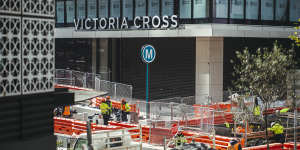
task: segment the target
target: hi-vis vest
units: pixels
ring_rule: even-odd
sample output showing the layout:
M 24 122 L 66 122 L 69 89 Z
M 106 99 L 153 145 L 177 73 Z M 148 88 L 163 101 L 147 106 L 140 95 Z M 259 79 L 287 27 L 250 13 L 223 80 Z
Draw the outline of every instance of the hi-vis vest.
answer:
M 284 127 L 278 123 L 277 123 L 270 128 L 268 129 L 272 131 L 273 131 L 275 135 L 279 134 L 283 134 Z
M 130 107 L 127 102 L 125 105 L 121 104 L 121 109 L 122 111 L 129 112 L 131 108 Z
M 260 106 L 256 106 L 254 109 L 254 114 L 255 116 L 259 116 L 260 114 Z
M 70 115 L 70 106 L 65 106 L 64 110 L 63 115 L 68 116 Z
M 101 113 L 102 115 L 107 114 L 109 113 L 110 109 L 110 108 L 106 102 L 102 102 L 100 106 Z

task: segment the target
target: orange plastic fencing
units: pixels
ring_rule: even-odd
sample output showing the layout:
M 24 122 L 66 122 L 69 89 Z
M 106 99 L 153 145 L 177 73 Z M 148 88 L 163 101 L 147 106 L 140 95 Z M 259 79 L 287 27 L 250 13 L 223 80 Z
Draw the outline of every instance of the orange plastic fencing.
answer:
M 251 147 L 243 148 L 243 150 L 267 150 L 267 145 L 259 145 L 261 146 L 257 146 Z M 270 150 L 282 150 L 282 144 L 280 143 L 271 143 L 273 144 L 269 144 Z
M 150 129 L 148 126 L 142 126 L 142 137 L 144 142 L 148 142 L 150 139 L 150 143 L 155 144 L 163 144 L 163 140 L 166 136 L 167 139 L 169 139 L 173 136 L 171 129 L 163 128 L 151 128 L 151 132 Z M 195 136 L 195 138 L 193 138 L 196 142 L 200 142 L 212 145 L 213 144 L 212 137 L 206 136 L 208 135 L 202 136 L 198 134 L 200 133 L 197 133 L 189 131 L 184 131 L 183 133 L 187 138 L 188 142 L 191 142 L 192 140 L 191 136 Z M 232 138 L 227 137 L 223 136 L 215 136 L 216 142 L 215 140 L 216 148 L 218 150 L 227 150 L 227 147 L 229 142 Z M 109 124 L 115 126 L 119 126 L 127 128 L 137 127 L 136 126 L 135 124 L 130 124 L 113 122 L 109 122 Z M 136 130 L 131 132 L 140 132 Z
M 288 143 L 284 143 L 284 150 L 294 150 L 294 143 L 292 142 Z M 300 144 L 298 141 L 297 144 L 297 150 L 300 150 Z
M 85 121 L 79 121 L 74 119 L 70 119 L 58 117 L 54 117 L 54 132 L 57 133 L 69 135 L 73 135 L 74 134 L 78 135 L 82 133 L 85 133 L 87 129 Z M 112 126 L 98 125 L 94 123 L 91 124 L 92 131 L 107 130 L 113 130 L 122 129 L 122 127 L 118 126 Z

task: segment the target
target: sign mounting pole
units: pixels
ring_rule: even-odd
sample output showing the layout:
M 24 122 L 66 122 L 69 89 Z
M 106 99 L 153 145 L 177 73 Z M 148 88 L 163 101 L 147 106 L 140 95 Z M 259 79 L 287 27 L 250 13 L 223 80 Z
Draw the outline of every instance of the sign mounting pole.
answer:
M 153 46 L 151 45 L 144 45 L 141 50 L 141 56 L 144 63 L 146 63 L 146 113 L 147 118 L 150 118 L 150 114 L 149 101 L 149 63 L 153 62 L 155 58 L 156 54 L 156 52 Z

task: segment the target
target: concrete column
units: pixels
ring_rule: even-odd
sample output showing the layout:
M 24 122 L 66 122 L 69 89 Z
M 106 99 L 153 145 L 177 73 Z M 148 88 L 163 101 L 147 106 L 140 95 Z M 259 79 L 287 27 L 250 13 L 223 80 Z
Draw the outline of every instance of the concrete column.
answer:
M 96 73 L 97 61 L 97 39 L 92 39 L 92 73 Z
M 99 40 L 100 42 L 99 50 L 100 54 L 100 61 L 99 59 L 100 63 L 99 68 L 100 73 L 103 77 L 104 79 L 108 80 L 109 73 L 106 72 L 110 71 L 108 69 L 108 39 L 101 39 Z
M 211 97 L 213 102 L 222 101 L 223 97 L 223 38 L 221 37 L 214 38 L 208 37 L 197 37 L 196 40 L 196 89 L 195 93 L 196 97 L 196 104 L 200 104 L 208 102 L 208 98 L 206 97 L 210 96 Z

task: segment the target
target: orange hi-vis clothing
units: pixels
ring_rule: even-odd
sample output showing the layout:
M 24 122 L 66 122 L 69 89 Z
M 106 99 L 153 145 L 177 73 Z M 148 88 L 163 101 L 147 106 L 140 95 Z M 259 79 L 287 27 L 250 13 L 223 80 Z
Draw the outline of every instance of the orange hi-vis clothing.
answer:
M 127 102 L 124 106 L 124 104 L 121 104 L 121 110 L 126 112 L 130 112 L 130 108 L 131 109 L 129 105 L 128 104 Z
M 64 110 L 63 115 L 68 116 L 70 115 L 70 106 L 65 106 Z

